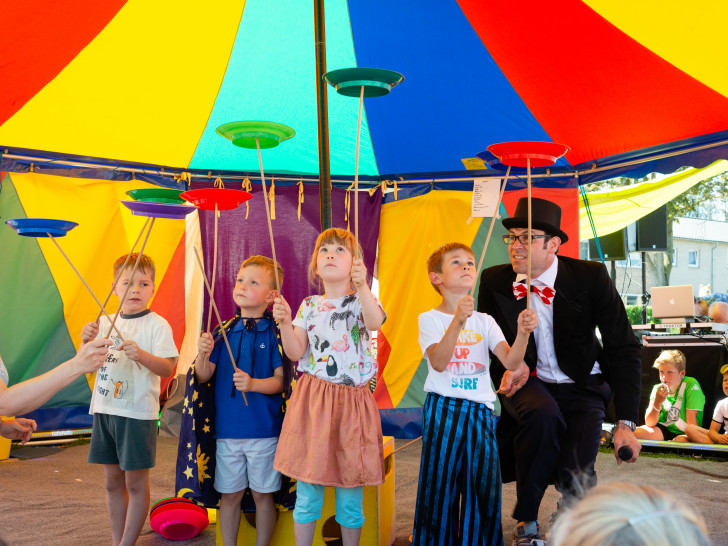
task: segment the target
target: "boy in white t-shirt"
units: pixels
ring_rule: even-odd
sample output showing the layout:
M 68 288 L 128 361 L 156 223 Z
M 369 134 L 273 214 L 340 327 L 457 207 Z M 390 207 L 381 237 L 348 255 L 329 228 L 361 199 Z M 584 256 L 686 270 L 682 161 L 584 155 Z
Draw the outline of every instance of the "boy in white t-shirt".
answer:
M 710 429 L 706 429 L 695 425 L 688 425 L 685 432 L 690 442 L 705 444 L 719 444 L 728 445 L 728 397 L 718 401 L 715 407 Z M 720 372 L 723 376 L 722 384 L 723 392 L 728 396 L 728 363 L 720 368 Z M 719 434 L 722 426 L 724 433 Z
M 513 348 L 509 347 L 499 327 L 491 316 L 474 311 L 474 298 L 469 294 L 477 279 L 473 251 L 462 243 L 449 243 L 436 250 L 428 260 L 428 272 L 431 283 L 443 298 L 439 306 L 419 315 L 419 342 L 428 366 L 428 374 L 424 388 L 427 394 L 423 412 L 423 442 L 413 538 L 413 544 L 452 544 L 502 545 L 503 541 L 501 522 L 501 480 L 495 436 L 496 420 L 492 413 L 495 398 L 489 374 L 489 351 L 493 352 L 509 370 L 517 370 L 523 360 L 530 332 L 536 328 L 537 318 L 532 309 L 525 309 L 518 318 L 518 333 Z
M 120 257 L 114 264 L 114 277 L 119 279 L 113 292 L 121 299 L 126 295 L 119 315 L 114 324 L 115 328 L 108 337 L 115 343 L 108 351 L 104 366 L 97 372 L 90 406 L 93 422 L 91 442 L 88 459 L 90 463 L 102 464 L 104 468 L 106 493 L 113 545 L 135 544 L 149 511 L 149 469 L 155 466 L 158 415 L 159 411 L 160 378 L 172 375 L 178 355 L 171 328 L 165 319 L 147 309 L 155 289 L 155 265 L 149 257 L 142 254 L 132 280 L 131 275 L 138 256 L 135 252 L 126 260 L 127 256 Z M 110 326 L 109 320 L 102 316 L 99 322 L 90 322 L 82 329 L 82 340 L 86 342 L 100 336 L 107 336 Z

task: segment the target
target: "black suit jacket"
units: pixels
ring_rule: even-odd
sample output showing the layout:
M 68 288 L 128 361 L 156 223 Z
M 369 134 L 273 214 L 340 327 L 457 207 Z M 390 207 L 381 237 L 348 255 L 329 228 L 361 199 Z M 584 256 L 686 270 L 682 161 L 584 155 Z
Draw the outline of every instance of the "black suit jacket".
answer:
M 638 422 L 641 385 L 641 348 L 628 320 L 623 303 L 603 264 L 558 256 L 558 266 L 555 284 L 556 293 L 553 304 L 554 345 L 559 368 L 577 384 L 585 384 L 596 360 L 613 391 L 616 418 Z M 511 287 L 517 276 L 509 263 L 485 269 L 482 273 L 478 301 L 478 310 L 490 314 L 500 326 L 507 341 L 512 345 L 517 333 L 517 316 L 526 307 L 526 298 L 516 301 Z M 532 370 L 536 368 L 537 356 L 534 336 L 531 335 L 524 360 Z M 505 369 L 493 355 L 491 370 L 494 383 L 498 386 Z M 598 326 L 603 340 L 600 344 L 594 328 Z

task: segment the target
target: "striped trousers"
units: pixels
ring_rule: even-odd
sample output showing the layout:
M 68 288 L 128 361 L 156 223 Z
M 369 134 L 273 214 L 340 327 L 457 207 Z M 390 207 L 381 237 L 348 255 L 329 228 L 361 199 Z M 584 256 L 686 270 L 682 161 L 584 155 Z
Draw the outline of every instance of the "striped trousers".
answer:
M 423 441 L 412 545 L 471 545 L 486 546 L 503 544 L 501 520 L 501 480 L 495 436 L 496 418 L 484 404 L 428 393 L 423 410 Z

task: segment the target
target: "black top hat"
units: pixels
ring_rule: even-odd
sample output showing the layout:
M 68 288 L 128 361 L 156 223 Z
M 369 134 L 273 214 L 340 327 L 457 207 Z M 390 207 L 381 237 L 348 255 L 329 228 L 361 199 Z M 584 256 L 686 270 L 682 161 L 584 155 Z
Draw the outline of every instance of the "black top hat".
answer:
M 561 212 L 561 208 L 553 202 L 538 198 L 531 198 L 532 228 L 542 230 L 548 234 L 559 237 L 562 243 L 566 243 L 569 237 L 560 228 Z M 528 198 L 522 198 L 518 201 L 513 217 L 502 219 L 502 224 L 506 229 L 517 228 L 528 228 Z

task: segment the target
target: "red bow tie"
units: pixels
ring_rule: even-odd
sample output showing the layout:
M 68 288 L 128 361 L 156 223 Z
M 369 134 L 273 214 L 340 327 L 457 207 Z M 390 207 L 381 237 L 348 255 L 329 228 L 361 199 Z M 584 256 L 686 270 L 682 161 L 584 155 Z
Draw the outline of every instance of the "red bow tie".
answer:
M 554 289 L 548 286 L 542 286 L 542 287 L 531 285 L 531 291 L 539 297 L 544 304 L 551 304 L 556 293 Z M 519 300 L 526 296 L 527 291 L 526 286 L 523 282 L 513 282 L 513 290 L 516 300 Z

